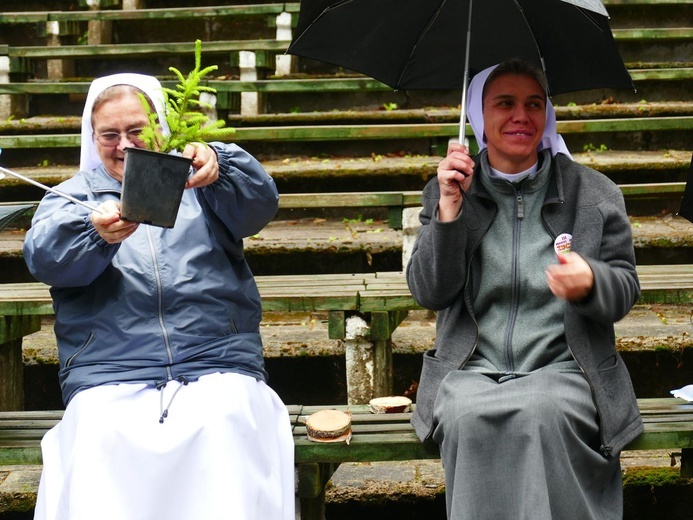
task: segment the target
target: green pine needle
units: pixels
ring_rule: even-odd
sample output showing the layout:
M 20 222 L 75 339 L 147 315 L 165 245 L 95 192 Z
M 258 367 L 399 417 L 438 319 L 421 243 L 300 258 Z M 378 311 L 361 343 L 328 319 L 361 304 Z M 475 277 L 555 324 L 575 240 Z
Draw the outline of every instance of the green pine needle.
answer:
M 182 151 L 187 144 L 196 142 L 205 143 L 214 140 L 222 140 L 231 136 L 236 132 L 234 128 L 226 127 L 223 119 L 209 122 L 208 117 L 198 110 L 202 108 L 211 108 L 211 105 L 200 101 L 199 97 L 202 92 L 216 93 L 216 89 L 200 84 L 203 78 L 218 68 L 215 64 L 201 69 L 201 42 L 198 38 L 195 43 L 195 68 L 185 76 L 175 67 L 168 68 L 179 79 L 175 89 L 162 88 L 165 100 L 166 114 L 166 120 L 171 134 L 163 136 L 156 112 L 152 111 L 144 96 L 140 96 L 144 107 L 148 114 L 149 126 L 143 129 L 140 137 L 148 149 L 166 153 L 175 150 Z

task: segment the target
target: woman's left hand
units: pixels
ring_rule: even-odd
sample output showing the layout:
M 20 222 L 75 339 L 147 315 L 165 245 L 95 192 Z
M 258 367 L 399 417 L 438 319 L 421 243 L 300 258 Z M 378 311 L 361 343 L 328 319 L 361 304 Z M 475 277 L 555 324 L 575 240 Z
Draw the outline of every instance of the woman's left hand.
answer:
M 183 152 L 183 157 L 192 158 L 192 167 L 196 170 L 192 177 L 187 180 L 185 188 L 198 188 L 206 186 L 216 181 L 219 176 L 219 167 L 215 151 L 210 147 L 201 143 L 193 143 L 186 146 Z

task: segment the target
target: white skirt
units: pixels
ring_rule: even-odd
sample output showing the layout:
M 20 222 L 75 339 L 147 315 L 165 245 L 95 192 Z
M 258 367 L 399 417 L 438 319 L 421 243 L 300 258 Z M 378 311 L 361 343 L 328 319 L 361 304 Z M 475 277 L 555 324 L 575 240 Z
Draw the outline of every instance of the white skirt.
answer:
M 295 518 L 294 450 L 290 421 L 285 407 L 275 392 L 264 383 L 240 374 L 215 373 L 184 386 L 174 380 L 161 390 L 142 384 L 105 385 L 79 392 L 68 405 L 62 421 L 45 435 L 42 442 L 43 468 L 34 520 L 172 520 L 179 519 L 290 520 Z M 160 424 L 163 397 L 163 408 L 168 407 L 168 417 Z

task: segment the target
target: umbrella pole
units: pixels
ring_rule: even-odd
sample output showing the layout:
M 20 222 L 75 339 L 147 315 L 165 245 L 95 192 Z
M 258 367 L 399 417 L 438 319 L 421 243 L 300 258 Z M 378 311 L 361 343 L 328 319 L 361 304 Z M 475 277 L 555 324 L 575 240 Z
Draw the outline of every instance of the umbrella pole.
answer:
M 462 97 L 461 102 L 461 111 L 459 135 L 459 143 L 462 143 L 468 146 L 468 141 L 466 138 L 466 112 L 468 87 L 471 38 L 472 22 L 472 14 L 473 0 L 469 0 L 468 22 L 465 51 L 464 72 Z
M 55 189 L 40 183 L 22 175 L 7 169 L 0 167 L 0 172 L 7 174 L 20 179 L 52 193 L 67 199 L 74 203 L 96 212 L 104 214 L 104 212 L 100 209 L 77 199 L 67 194 L 61 192 Z M 4 177 L 3 174 L 0 179 Z

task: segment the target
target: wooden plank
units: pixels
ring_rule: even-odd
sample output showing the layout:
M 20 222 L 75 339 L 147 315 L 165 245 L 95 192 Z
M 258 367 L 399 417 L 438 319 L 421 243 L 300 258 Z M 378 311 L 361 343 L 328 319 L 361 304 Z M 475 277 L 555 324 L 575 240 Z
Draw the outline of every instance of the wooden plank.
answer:
M 133 9 L 65 11 L 42 11 L 6 12 L 0 13 L 0 24 L 34 23 L 50 21 L 90 21 L 94 20 L 111 21 L 154 20 L 209 18 L 240 16 L 269 15 L 276 15 L 284 12 L 299 13 L 300 3 L 290 2 L 288 3 L 272 3 L 248 5 L 227 5 L 196 7 Z
M 6 344 L 12 342 L 19 341 L 16 354 L 17 358 L 14 361 L 9 358 L 3 359 L 2 368 L 4 372 L 5 366 L 14 363 L 17 365 L 16 369 L 21 371 L 22 364 L 21 353 L 21 341 L 23 337 L 33 333 L 39 331 L 41 327 L 40 318 L 36 315 L 18 314 L 20 315 L 0 315 L 0 344 Z M 3 377 L 10 377 L 11 373 L 4 373 Z M 12 354 L 6 353 L 7 357 Z M 18 388 L 20 394 L 22 389 Z
M 679 68 L 663 68 L 653 69 L 649 68 L 645 69 L 628 69 L 633 82 L 653 80 L 659 81 L 676 80 L 689 80 L 693 78 L 693 68 L 683 67 Z
M 430 443 L 421 443 L 412 430 L 408 435 L 400 434 L 395 437 L 387 434 L 354 435 L 349 445 L 344 444 L 316 443 L 302 437 L 295 437 L 295 459 L 297 463 L 314 462 L 357 462 L 390 461 L 439 458 L 439 453 L 437 445 Z
M 674 195 L 679 196 L 683 194 L 686 183 L 684 182 L 674 182 L 670 183 L 654 183 L 632 184 L 620 184 L 619 186 L 622 192 L 625 197 L 633 198 L 635 197 L 639 198 L 668 195 Z
M 364 312 L 406 310 L 419 308 L 411 295 L 402 272 L 383 272 L 372 274 L 296 275 L 256 277 L 263 301 L 263 310 L 271 311 L 360 310 Z M 670 265 L 642 265 L 637 267 L 642 289 L 642 302 L 660 302 L 687 303 L 693 301 L 693 265 L 685 264 Z M 0 288 L 0 315 L 53 315 L 52 304 L 47 286 L 39 283 L 23 283 L 19 284 L 3 284 Z
M 261 292 L 262 300 L 262 307 L 264 311 L 283 311 L 292 312 L 299 311 L 304 312 L 338 310 L 358 310 L 358 293 L 356 289 L 348 289 L 327 294 L 324 287 L 308 291 L 303 294 L 295 288 L 291 291 L 284 290 L 280 291 L 270 287 Z M 12 293 L 12 284 L 2 284 L 3 286 L 0 292 L 0 316 L 11 316 L 50 315 L 54 313 L 47 287 L 29 294 Z
M 117 57 L 155 56 L 178 54 L 194 54 L 194 46 L 188 42 L 169 42 L 165 43 L 104 44 L 92 45 L 30 46 L 8 46 L 7 53 L 10 58 L 70 59 L 85 58 L 97 58 L 101 59 Z M 288 46 L 289 41 L 267 39 L 265 40 L 244 40 L 206 41 L 202 43 L 202 50 L 205 55 L 244 51 L 262 51 L 285 52 Z
M 244 92 L 273 93 L 294 93 L 361 92 L 392 91 L 392 88 L 374 79 L 365 77 L 353 78 L 318 78 L 296 79 L 277 78 L 264 80 L 250 81 L 228 80 L 214 80 L 204 81 L 201 83 L 214 88 L 219 92 L 239 93 Z M 91 81 L 49 81 L 40 80 L 36 81 L 0 84 L 0 94 L 87 94 Z M 678 68 L 634 69 L 628 70 L 634 82 L 653 80 L 661 81 L 672 80 L 688 80 L 693 78 L 693 68 L 679 67 Z M 163 86 L 171 87 L 175 85 L 174 81 L 161 80 Z
M 306 193 L 282 194 L 280 198 L 281 208 L 325 208 L 342 207 L 346 208 L 353 207 L 379 207 L 396 206 L 400 207 L 404 206 L 403 197 L 402 192 L 336 192 L 334 193 Z
M 267 127 L 238 127 L 232 140 L 239 143 L 251 141 L 336 141 L 360 139 L 366 140 L 377 139 L 416 139 L 447 138 L 458 134 L 459 124 L 455 123 L 407 124 L 334 125 L 310 125 Z M 693 130 L 693 115 L 692 116 L 633 118 L 558 121 L 558 132 L 565 134 L 609 132 L 664 131 Z M 76 134 L 46 134 L 44 135 L 0 135 L 0 148 L 35 148 L 79 147 L 80 136 Z M 471 136 L 471 128 L 467 124 L 467 134 Z
M 616 42 L 649 41 L 663 43 L 668 40 L 684 40 L 693 39 L 693 28 L 689 27 L 667 27 L 665 28 L 648 28 L 626 29 L 612 29 L 612 33 Z
M 0 13 L 0 24 L 14 24 L 37 23 L 46 22 L 48 18 L 48 12 L 43 12 L 39 11 L 35 12 L 28 11 L 26 12 L 10 12 Z
M 576 121 L 559 121 L 557 124 L 558 132 L 564 134 L 574 134 L 592 132 L 630 132 L 639 131 L 678 130 L 693 129 L 693 116 L 682 116 L 678 117 L 631 118 L 615 119 L 600 119 Z
M 693 410 L 693 403 L 692 403 L 680 398 L 666 397 L 662 398 L 642 398 L 638 400 L 638 405 L 641 413 L 647 415 L 664 413 L 668 414 L 673 413 L 688 413 Z
M 392 91 L 391 87 L 370 78 L 327 78 L 291 79 L 277 78 L 273 79 L 252 81 L 228 80 L 204 80 L 200 84 L 214 88 L 219 92 L 297 93 L 305 92 L 313 94 L 317 92 L 384 91 Z M 37 81 L 0 84 L 0 94 L 87 94 L 91 81 L 51 81 L 37 80 Z M 162 85 L 171 88 L 176 85 L 174 81 L 161 80 Z
M 191 7 L 157 9 L 111 10 L 75 11 L 68 12 L 62 11 L 46 12 L 48 21 L 68 21 L 72 20 L 85 21 L 97 20 L 122 22 L 127 21 L 158 20 L 165 21 L 171 19 L 194 19 L 199 18 L 264 15 L 277 15 L 286 10 L 287 6 L 292 10 L 293 4 L 275 3 L 270 4 Z
M 0 467 L 6 465 L 39 465 L 42 463 L 41 448 L 37 444 L 33 444 L 30 446 L 4 447 L 0 446 Z
M 391 414 L 372 414 L 367 405 L 306 406 L 290 405 L 286 408 L 294 427 L 294 436 L 297 463 L 320 462 L 348 462 L 422 459 L 439 457 L 437 447 L 433 444 L 422 444 L 415 435 L 410 423 L 411 413 Z M 638 403 L 645 422 L 645 433 L 629 445 L 626 449 L 675 449 L 693 446 L 693 404 L 674 398 L 639 399 Z M 42 436 L 62 415 L 62 411 L 33 412 L 0 412 L 0 464 L 40 464 L 41 460 L 38 445 Z M 305 435 L 305 420 L 312 413 L 327 408 L 350 410 L 354 434 L 350 443 L 326 444 L 309 441 Z

